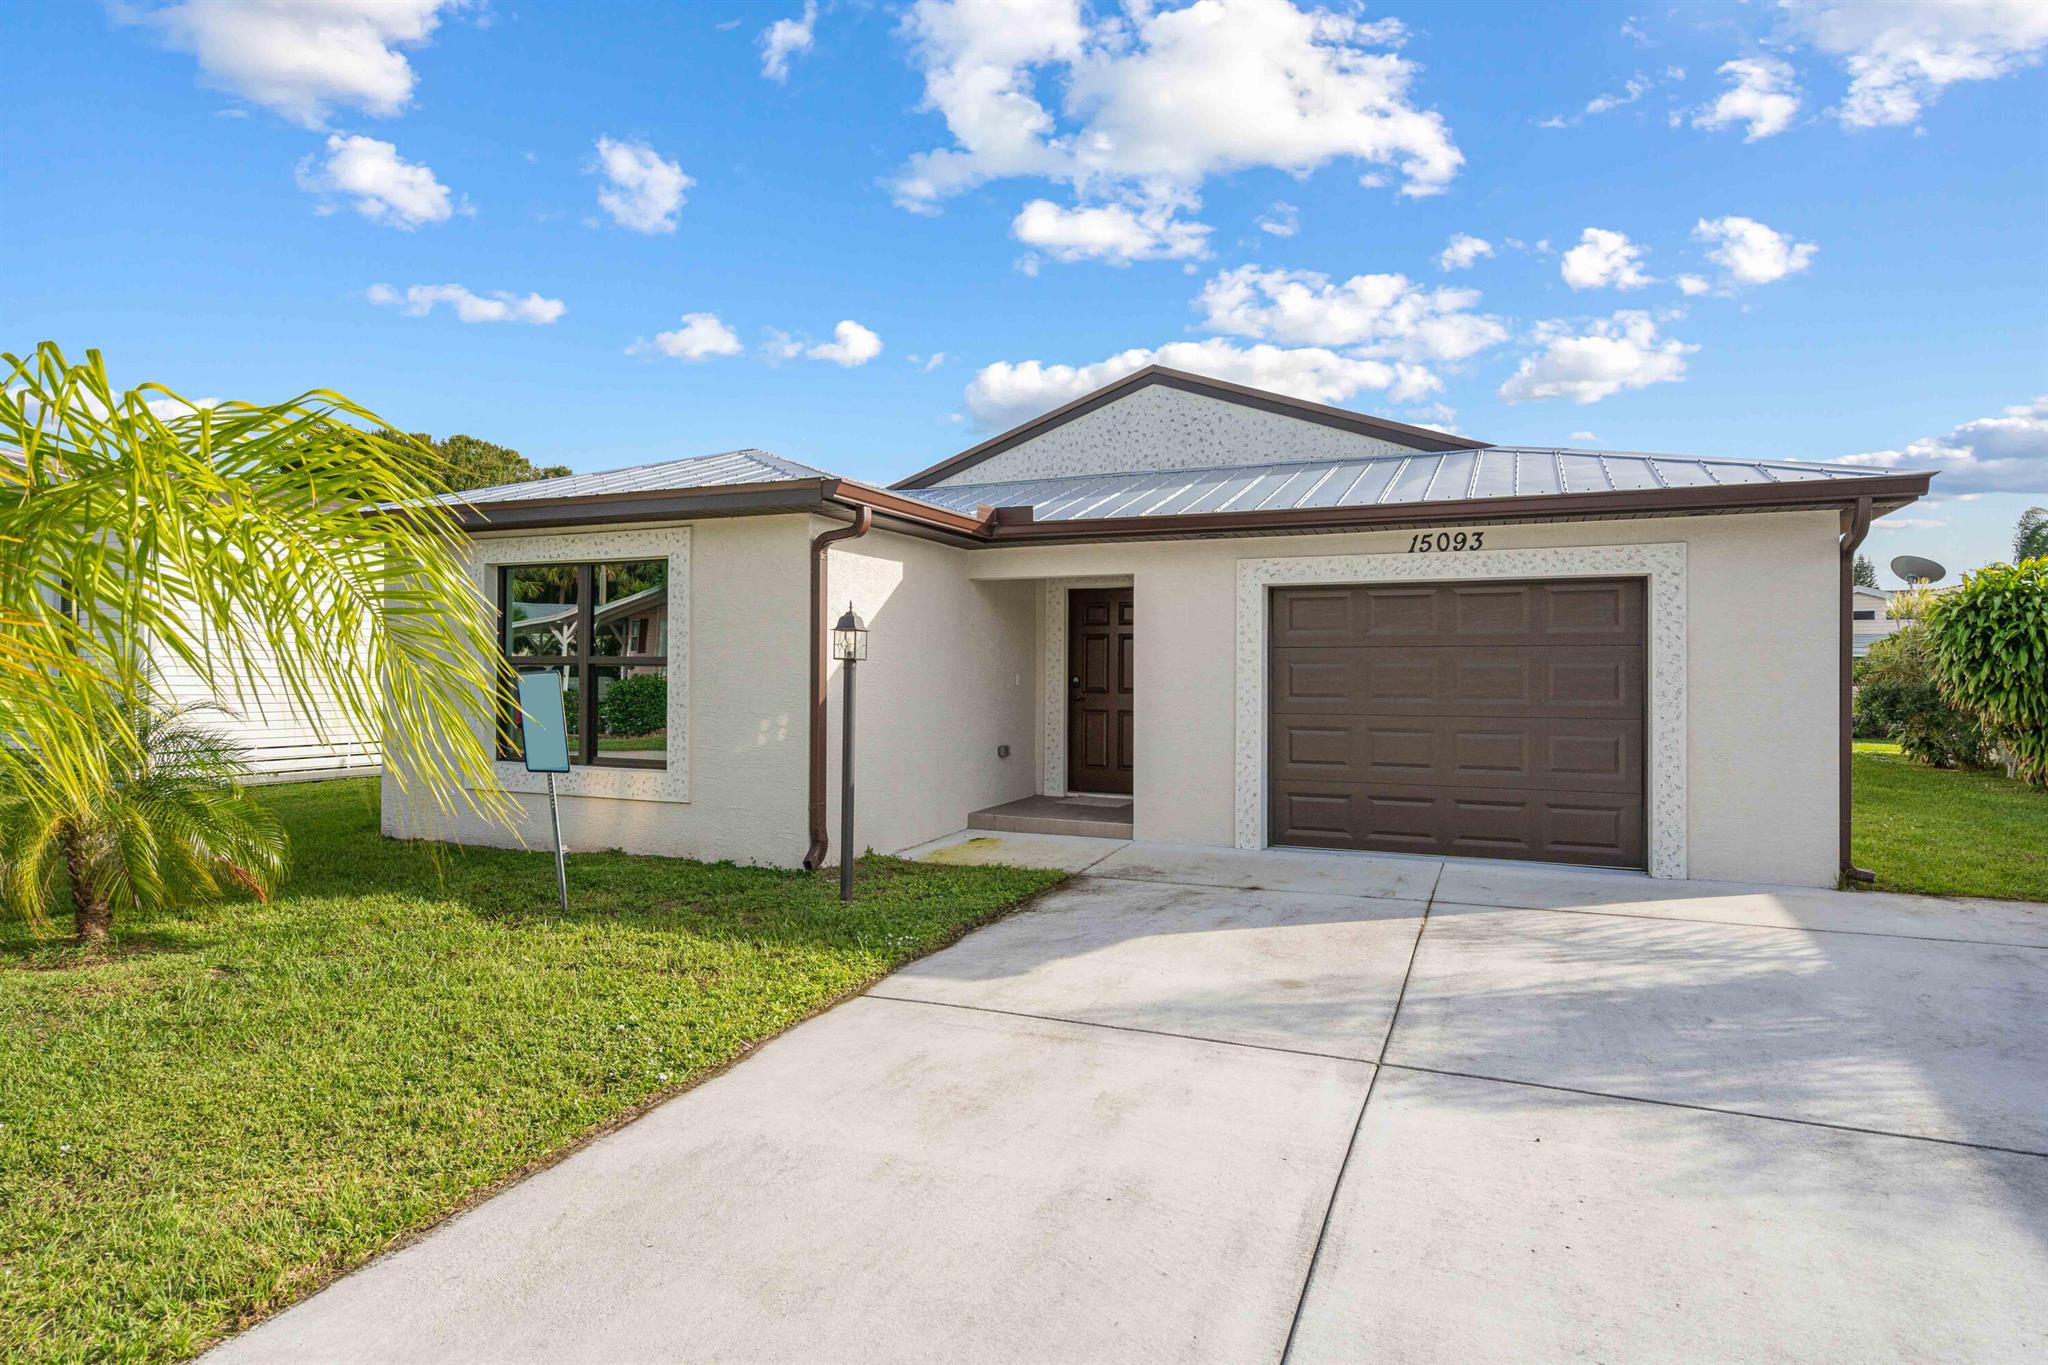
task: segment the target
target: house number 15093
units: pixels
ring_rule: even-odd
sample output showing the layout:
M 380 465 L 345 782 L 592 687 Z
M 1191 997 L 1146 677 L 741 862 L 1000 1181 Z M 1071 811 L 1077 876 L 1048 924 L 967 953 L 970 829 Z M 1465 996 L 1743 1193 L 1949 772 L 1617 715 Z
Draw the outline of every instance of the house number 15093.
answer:
M 1479 550 L 1483 548 L 1484 531 L 1460 532 L 1418 533 L 1411 538 L 1409 553 Z

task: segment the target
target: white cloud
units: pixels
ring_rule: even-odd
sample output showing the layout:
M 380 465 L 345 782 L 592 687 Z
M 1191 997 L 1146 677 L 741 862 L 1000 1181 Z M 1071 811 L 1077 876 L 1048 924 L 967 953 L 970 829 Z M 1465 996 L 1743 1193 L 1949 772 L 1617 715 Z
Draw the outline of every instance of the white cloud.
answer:
M 1852 80 L 1842 104 L 1833 112 L 1845 126 L 1856 129 L 1916 124 L 1924 108 L 1953 83 L 1997 79 L 2039 62 L 2048 46 L 2048 6 L 2035 0 L 1830 0 L 1784 0 L 1795 30 L 1820 51 L 1841 59 Z
M 1043 198 L 1028 203 L 1012 222 L 1012 234 L 1023 243 L 1041 249 L 1060 261 L 1101 260 L 1113 265 L 1126 265 L 1134 260 L 1196 258 L 1205 254 L 1209 226 L 1177 219 L 1173 204 L 1140 205 L 1111 204 L 1067 209 Z
M 537 325 L 551 325 L 567 311 L 564 301 L 530 293 L 523 297 L 507 291 L 495 291 L 483 297 L 458 284 L 413 285 L 401 292 L 386 284 L 376 284 L 365 293 L 371 303 L 381 306 L 396 306 L 409 317 L 427 316 L 438 304 L 448 304 L 463 323 L 516 322 Z
M 1036 360 L 994 363 L 981 369 L 966 389 L 966 405 L 977 422 L 986 427 L 1008 426 L 1045 411 L 1152 363 L 1182 369 L 1319 402 L 1338 403 L 1363 390 L 1383 391 L 1398 402 L 1418 401 L 1439 387 L 1433 377 L 1417 367 L 1342 355 L 1324 348 L 1287 348 L 1263 344 L 1244 346 L 1222 339 L 1171 343 L 1157 348 L 1134 348 L 1088 366 L 1048 365 Z
M 1565 252 L 1561 261 L 1561 276 L 1570 287 L 1576 290 L 1600 287 L 1611 287 L 1624 290 L 1642 287 L 1655 281 L 1641 269 L 1644 250 L 1621 232 L 1589 227 L 1583 231 L 1579 244 Z
M 1695 228 L 1694 237 L 1713 246 L 1707 257 L 1723 268 L 1728 280 L 1736 284 L 1755 285 L 1774 282 L 1806 269 L 1818 249 L 1816 244 L 1796 242 L 1755 219 L 1733 215 L 1715 219 L 1700 219 Z M 1684 282 L 1698 277 L 1685 277 L 1679 282 L 1687 294 L 1702 292 Z
M 1714 101 L 1693 111 L 1691 122 L 1697 128 L 1716 131 L 1739 123 L 1747 125 L 1744 141 L 1753 142 L 1775 135 L 1789 127 L 1802 102 L 1791 65 L 1775 57 L 1764 56 L 1732 60 L 1718 68 L 1731 86 Z
M 1456 362 L 1507 339 L 1508 332 L 1498 319 L 1470 311 L 1480 298 L 1477 290 L 1419 287 L 1401 274 L 1359 275 L 1337 284 L 1318 272 L 1259 269 L 1247 266 L 1218 274 L 1206 284 L 1195 302 L 1205 311 L 1204 326 L 1218 332 L 1286 343 L 1354 349 L 1359 355 L 1415 362 Z
M 1446 271 L 1470 268 L 1479 258 L 1494 255 L 1494 247 L 1485 240 L 1469 234 L 1459 233 L 1450 238 L 1445 248 L 1436 258 L 1440 269 Z
M 1285 238 L 1296 236 L 1299 230 L 1299 207 L 1286 201 L 1275 201 L 1268 211 L 1255 220 L 1255 224 L 1261 231 L 1274 236 Z
M 1257 165 L 1303 174 L 1342 158 L 1400 169 L 1407 195 L 1442 192 L 1463 161 L 1440 115 L 1414 106 L 1411 88 L 1420 67 L 1393 51 L 1405 34 L 1399 22 L 1297 8 L 1286 0 L 1213 0 L 1166 10 L 1138 4 L 1091 27 L 1078 0 L 918 0 L 905 23 L 925 84 L 925 106 L 944 117 L 953 144 L 914 156 L 892 183 L 899 204 L 928 212 L 948 196 L 991 180 L 1021 176 L 1066 181 L 1086 200 L 1122 192 L 1185 200 L 1208 176 Z M 1064 93 L 1055 109 L 1040 101 L 1040 84 Z
M 300 162 L 297 173 L 299 187 L 313 194 L 351 196 L 357 211 L 373 221 L 406 230 L 428 223 L 446 222 L 458 209 L 449 191 L 426 165 L 407 161 L 398 155 L 394 144 L 358 135 L 331 135 L 326 139 L 327 157 L 323 165 L 311 155 Z M 332 203 L 323 200 L 322 212 L 332 212 Z
M 934 352 L 929 355 L 909 354 L 904 357 L 908 363 L 922 371 L 928 373 L 938 368 L 945 363 L 948 357 L 946 352 Z
M 185 0 L 135 17 L 159 31 L 170 46 L 194 54 L 206 84 L 263 105 L 306 126 L 320 128 L 335 109 L 346 107 L 381 116 L 395 115 L 409 104 L 416 75 L 398 48 L 420 46 L 429 40 L 443 13 L 464 7 L 464 0 L 212 0 Z
M 627 348 L 629 354 L 656 353 L 691 362 L 738 354 L 744 349 L 737 335 L 712 312 L 692 312 L 681 315 L 682 326 L 674 330 L 657 333 L 651 342 L 637 341 Z
M 1547 398 L 1565 398 L 1586 405 L 1624 390 L 1639 389 L 1655 383 L 1681 381 L 1687 372 L 1684 357 L 1698 348 L 1658 335 L 1656 324 L 1647 312 L 1623 309 L 1608 319 L 1595 319 L 1580 333 L 1563 321 L 1539 323 L 1532 336 L 1539 349 L 1524 357 L 1516 373 L 1499 388 L 1499 397 L 1511 403 Z
M 1676 282 L 1682 293 L 1688 296 L 1697 296 L 1709 292 L 1712 287 L 1710 281 L 1700 275 L 1688 273 L 1677 276 Z
M 800 19 L 786 18 L 777 20 L 764 31 L 761 39 L 763 77 L 779 82 L 787 82 L 791 57 L 810 51 L 813 45 L 817 6 L 814 0 L 806 0 Z
M 1570 432 L 1568 440 L 1590 443 L 1595 443 L 1598 439 L 1594 432 L 1584 430 Z
M 829 361 L 844 367 L 854 367 L 864 364 L 882 351 L 883 343 L 876 333 L 852 320 L 842 320 L 835 327 L 833 342 L 811 345 L 802 353 L 811 358 Z
M 693 181 L 676 162 L 665 160 L 645 142 L 616 140 L 603 135 L 596 142 L 597 166 L 606 182 L 597 195 L 600 204 L 619 225 L 638 232 L 653 234 L 674 232 L 677 225 L 676 216 Z
M 1586 120 L 1638 102 L 1659 84 L 1659 79 L 1638 71 L 1627 80 L 1620 91 L 1600 94 L 1588 101 L 1577 114 L 1548 117 L 1540 121 L 1538 126 L 1547 129 L 1561 129 L 1578 126 Z M 1664 69 L 1662 76 L 1664 80 L 1683 81 L 1685 73 L 1682 67 L 1671 66 Z
M 2000 415 L 1963 422 L 1944 436 L 1920 438 L 1901 449 L 1870 452 L 1845 457 L 1841 463 L 1918 471 L 1936 471 L 1941 476 L 1933 488 L 1941 495 L 1991 492 L 2037 494 L 2048 493 L 2048 394 L 2026 403 L 2005 408 Z
M 1586 104 L 1583 111 L 1584 115 L 1595 116 L 1631 104 L 1641 99 L 1653 86 L 1654 82 L 1641 73 L 1637 73 L 1626 82 L 1623 92 L 1597 96 Z

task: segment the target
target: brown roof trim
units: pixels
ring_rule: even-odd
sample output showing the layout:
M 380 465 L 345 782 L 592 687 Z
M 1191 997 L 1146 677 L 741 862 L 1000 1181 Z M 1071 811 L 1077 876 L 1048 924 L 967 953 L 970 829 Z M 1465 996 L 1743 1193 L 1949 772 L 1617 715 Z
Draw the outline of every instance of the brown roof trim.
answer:
M 1035 521 L 1020 508 L 991 508 L 985 517 L 958 513 L 851 480 L 808 479 L 686 490 L 523 499 L 454 508 L 460 525 L 471 532 L 556 528 L 796 512 L 846 515 L 864 507 L 891 528 L 962 546 L 1133 540 L 1185 537 L 1680 515 L 1845 506 L 1869 497 L 1880 516 L 1927 494 L 1933 475 L 1916 472 L 1770 484 L 1728 485 L 1536 495 L 1435 502 L 1340 506 L 1178 515 Z
M 849 480 L 838 480 L 830 496 L 839 501 L 870 508 L 879 514 L 889 514 L 941 529 L 979 536 L 986 531 L 986 519 L 936 507 L 896 493 Z
M 983 520 L 850 480 L 827 478 L 790 480 L 678 490 L 591 494 L 570 497 L 513 499 L 491 504 L 452 503 L 459 525 L 472 532 L 571 527 L 714 517 L 868 508 L 871 513 L 909 529 L 939 533 L 957 543 L 983 535 Z
M 1360 434 L 1392 440 L 1416 449 L 1435 452 L 1486 448 L 1490 443 L 1389 420 L 1152 364 L 891 485 L 894 490 L 924 488 L 1141 388 L 1157 384 Z
M 566 497 L 513 499 L 495 503 L 453 503 L 451 509 L 464 530 L 482 531 L 575 526 L 680 519 L 703 516 L 744 515 L 815 509 L 824 503 L 834 482 L 828 479 L 798 479 L 749 484 L 718 485 L 699 489 L 594 494 Z
M 1434 525 L 1473 525 L 1540 521 L 1684 515 L 1694 513 L 1750 512 L 1848 505 L 1863 497 L 1873 500 L 1882 516 L 1927 493 L 1932 476 L 1926 473 L 1768 484 L 1557 494 L 1345 507 L 1341 506 L 1163 516 L 1012 522 L 999 513 L 990 519 L 986 538 L 995 545 L 1147 539 L 1241 534 L 1357 530 Z

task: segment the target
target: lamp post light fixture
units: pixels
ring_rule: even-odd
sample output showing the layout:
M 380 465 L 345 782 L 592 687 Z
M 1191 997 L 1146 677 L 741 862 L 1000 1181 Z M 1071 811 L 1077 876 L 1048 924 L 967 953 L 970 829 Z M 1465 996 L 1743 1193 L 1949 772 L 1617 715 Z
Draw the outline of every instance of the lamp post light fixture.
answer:
M 832 655 L 842 664 L 844 684 L 842 731 L 841 849 L 840 854 L 840 900 L 850 903 L 853 898 L 854 830 L 855 677 L 857 664 L 867 658 L 867 628 L 850 603 L 848 609 L 832 630 Z

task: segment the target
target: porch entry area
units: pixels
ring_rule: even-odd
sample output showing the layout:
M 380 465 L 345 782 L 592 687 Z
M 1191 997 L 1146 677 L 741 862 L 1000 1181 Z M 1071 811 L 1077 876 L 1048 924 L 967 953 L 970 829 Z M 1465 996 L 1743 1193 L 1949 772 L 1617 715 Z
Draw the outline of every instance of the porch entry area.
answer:
M 1002 832 L 1132 838 L 1135 753 L 1135 596 L 1129 580 L 1046 580 L 1044 752 L 1040 794 L 971 813 L 969 828 Z

